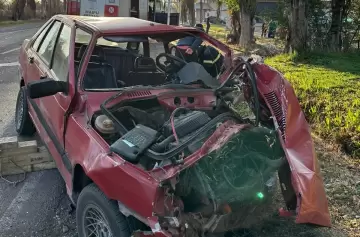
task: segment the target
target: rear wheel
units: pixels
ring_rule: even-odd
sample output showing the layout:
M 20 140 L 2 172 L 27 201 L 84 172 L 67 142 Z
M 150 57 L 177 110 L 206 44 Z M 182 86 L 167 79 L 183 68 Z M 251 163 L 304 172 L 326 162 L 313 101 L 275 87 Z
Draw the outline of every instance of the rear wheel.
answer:
M 79 237 L 130 237 L 130 233 L 128 224 L 125 216 L 120 212 L 116 201 L 109 200 L 101 190 L 93 183 L 84 188 L 80 194 L 78 199 L 76 212 L 77 228 Z
M 18 94 L 16 105 L 15 124 L 17 133 L 20 135 L 24 135 L 29 136 L 33 135 L 36 131 L 36 130 L 29 114 L 28 106 L 27 101 L 27 96 L 25 87 L 21 87 Z

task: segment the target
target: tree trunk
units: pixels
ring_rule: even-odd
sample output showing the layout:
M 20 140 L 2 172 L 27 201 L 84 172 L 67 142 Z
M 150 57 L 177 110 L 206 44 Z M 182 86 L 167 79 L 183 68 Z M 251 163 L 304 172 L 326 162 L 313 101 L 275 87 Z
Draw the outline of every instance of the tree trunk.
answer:
M 42 18 L 46 17 L 46 12 L 45 14 L 46 10 L 46 1 L 45 0 L 41 0 L 41 11 L 42 17 L 41 15 Z
M 232 29 L 231 34 L 233 34 L 235 39 L 233 43 L 239 43 L 239 39 L 241 34 L 240 15 L 240 13 L 236 11 L 232 12 L 231 13 L 231 19 Z
M 220 17 L 221 10 L 222 4 L 223 3 L 219 0 L 217 0 L 217 9 L 216 13 L 217 15 L 217 19 L 221 18 Z
M 31 15 L 32 13 L 31 17 L 34 18 L 36 17 L 36 4 L 35 0 L 27 0 L 26 3 L 28 5 L 32 12 Z
M 306 0 L 292 0 L 291 2 L 290 23 L 290 36 L 291 34 L 290 40 L 290 44 L 293 52 L 293 50 L 295 50 L 299 52 L 301 51 L 305 51 L 306 50 L 307 42 L 307 28 L 306 7 Z
M 240 7 L 240 20 L 241 30 L 239 46 L 243 48 L 245 48 L 249 46 L 251 42 L 251 16 L 249 12 L 247 12 L 245 7 Z
M 186 5 L 188 10 L 189 10 L 190 18 L 190 23 L 193 27 L 195 25 L 196 21 L 195 15 L 195 11 L 194 0 L 185 0 Z
M 26 3 L 26 1 L 24 0 L 15 0 L 13 3 L 12 15 L 12 19 L 15 21 L 23 19 L 24 15 L 24 10 Z
M 182 1 L 181 4 L 181 20 L 184 25 L 184 22 L 187 22 L 187 18 L 188 10 L 184 1 Z
M 330 29 L 328 35 L 328 48 L 333 51 L 339 51 L 341 48 L 341 35 L 343 16 L 342 16 L 344 5 L 345 7 L 345 0 L 332 0 L 332 20 Z

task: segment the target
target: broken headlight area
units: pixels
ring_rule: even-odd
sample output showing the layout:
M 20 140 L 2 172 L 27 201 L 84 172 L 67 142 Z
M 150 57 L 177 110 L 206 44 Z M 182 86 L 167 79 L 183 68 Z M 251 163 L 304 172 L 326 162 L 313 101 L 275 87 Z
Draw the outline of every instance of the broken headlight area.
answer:
M 192 232 L 197 235 L 208 232 L 224 232 L 241 228 L 247 228 L 267 216 L 269 207 L 272 203 L 272 198 L 275 192 L 275 186 L 277 182 L 276 175 L 279 168 L 285 161 L 285 156 L 276 132 L 263 127 L 247 127 L 237 133 L 222 146 L 206 155 L 192 166 L 182 171 L 179 175 L 175 189 L 165 195 L 171 202 L 161 204 L 166 206 L 174 204 L 174 200 L 182 205 L 172 205 L 178 208 L 171 216 L 159 217 L 160 225 L 167 230 L 180 232 Z M 200 139 L 196 143 L 203 144 L 205 139 Z

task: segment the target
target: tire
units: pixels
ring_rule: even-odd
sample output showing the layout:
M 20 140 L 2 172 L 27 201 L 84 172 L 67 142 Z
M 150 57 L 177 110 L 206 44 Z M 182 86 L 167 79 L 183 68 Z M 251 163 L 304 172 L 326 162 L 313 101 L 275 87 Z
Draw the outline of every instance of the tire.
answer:
M 15 120 L 16 132 L 20 135 L 30 136 L 34 134 L 36 131 L 35 127 L 33 123 L 29 114 L 26 89 L 25 87 L 21 87 L 18 93 L 16 105 Z
M 110 200 L 106 197 L 104 193 L 93 183 L 85 187 L 80 194 L 78 199 L 76 211 L 76 216 L 78 236 L 80 237 L 101 236 L 124 237 L 130 237 L 130 232 L 128 223 L 126 217 L 120 212 L 116 201 Z M 94 225 L 89 227 L 95 227 L 96 224 L 92 222 L 92 220 L 97 223 L 103 223 L 100 228 L 98 224 L 97 226 L 99 231 L 103 231 L 103 235 L 89 235 L 89 234 L 93 228 L 85 228 L 93 223 Z M 101 217 L 103 219 L 100 221 L 94 219 L 100 219 L 97 217 Z M 113 235 L 105 235 L 110 232 Z M 106 228 L 109 231 L 105 231 Z

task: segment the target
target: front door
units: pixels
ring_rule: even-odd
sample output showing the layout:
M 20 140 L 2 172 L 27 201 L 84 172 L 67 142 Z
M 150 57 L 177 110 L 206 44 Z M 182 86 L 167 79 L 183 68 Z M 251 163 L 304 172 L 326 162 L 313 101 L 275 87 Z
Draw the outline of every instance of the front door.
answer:
M 34 80 L 40 80 L 46 78 L 50 78 L 54 80 L 67 81 L 70 88 L 69 78 L 73 79 L 69 74 L 69 68 L 74 66 L 69 63 L 74 61 L 70 59 L 70 51 L 74 49 L 70 48 L 72 36 L 72 26 L 65 24 L 58 20 L 54 20 L 50 25 L 40 40 L 36 39 L 34 45 L 37 41 L 41 41 L 38 47 L 30 47 L 28 53 L 29 60 L 27 70 L 27 82 Z M 46 132 L 49 139 L 44 141 L 51 151 L 59 169 L 63 176 L 68 177 L 71 173 L 71 164 L 64 148 L 64 117 L 65 113 L 69 107 L 73 95 L 73 90 L 69 90 L 69 93 L 58 93 L 54 95 L 36 99 L 30 99 L 30 102 L 42 126 Z

